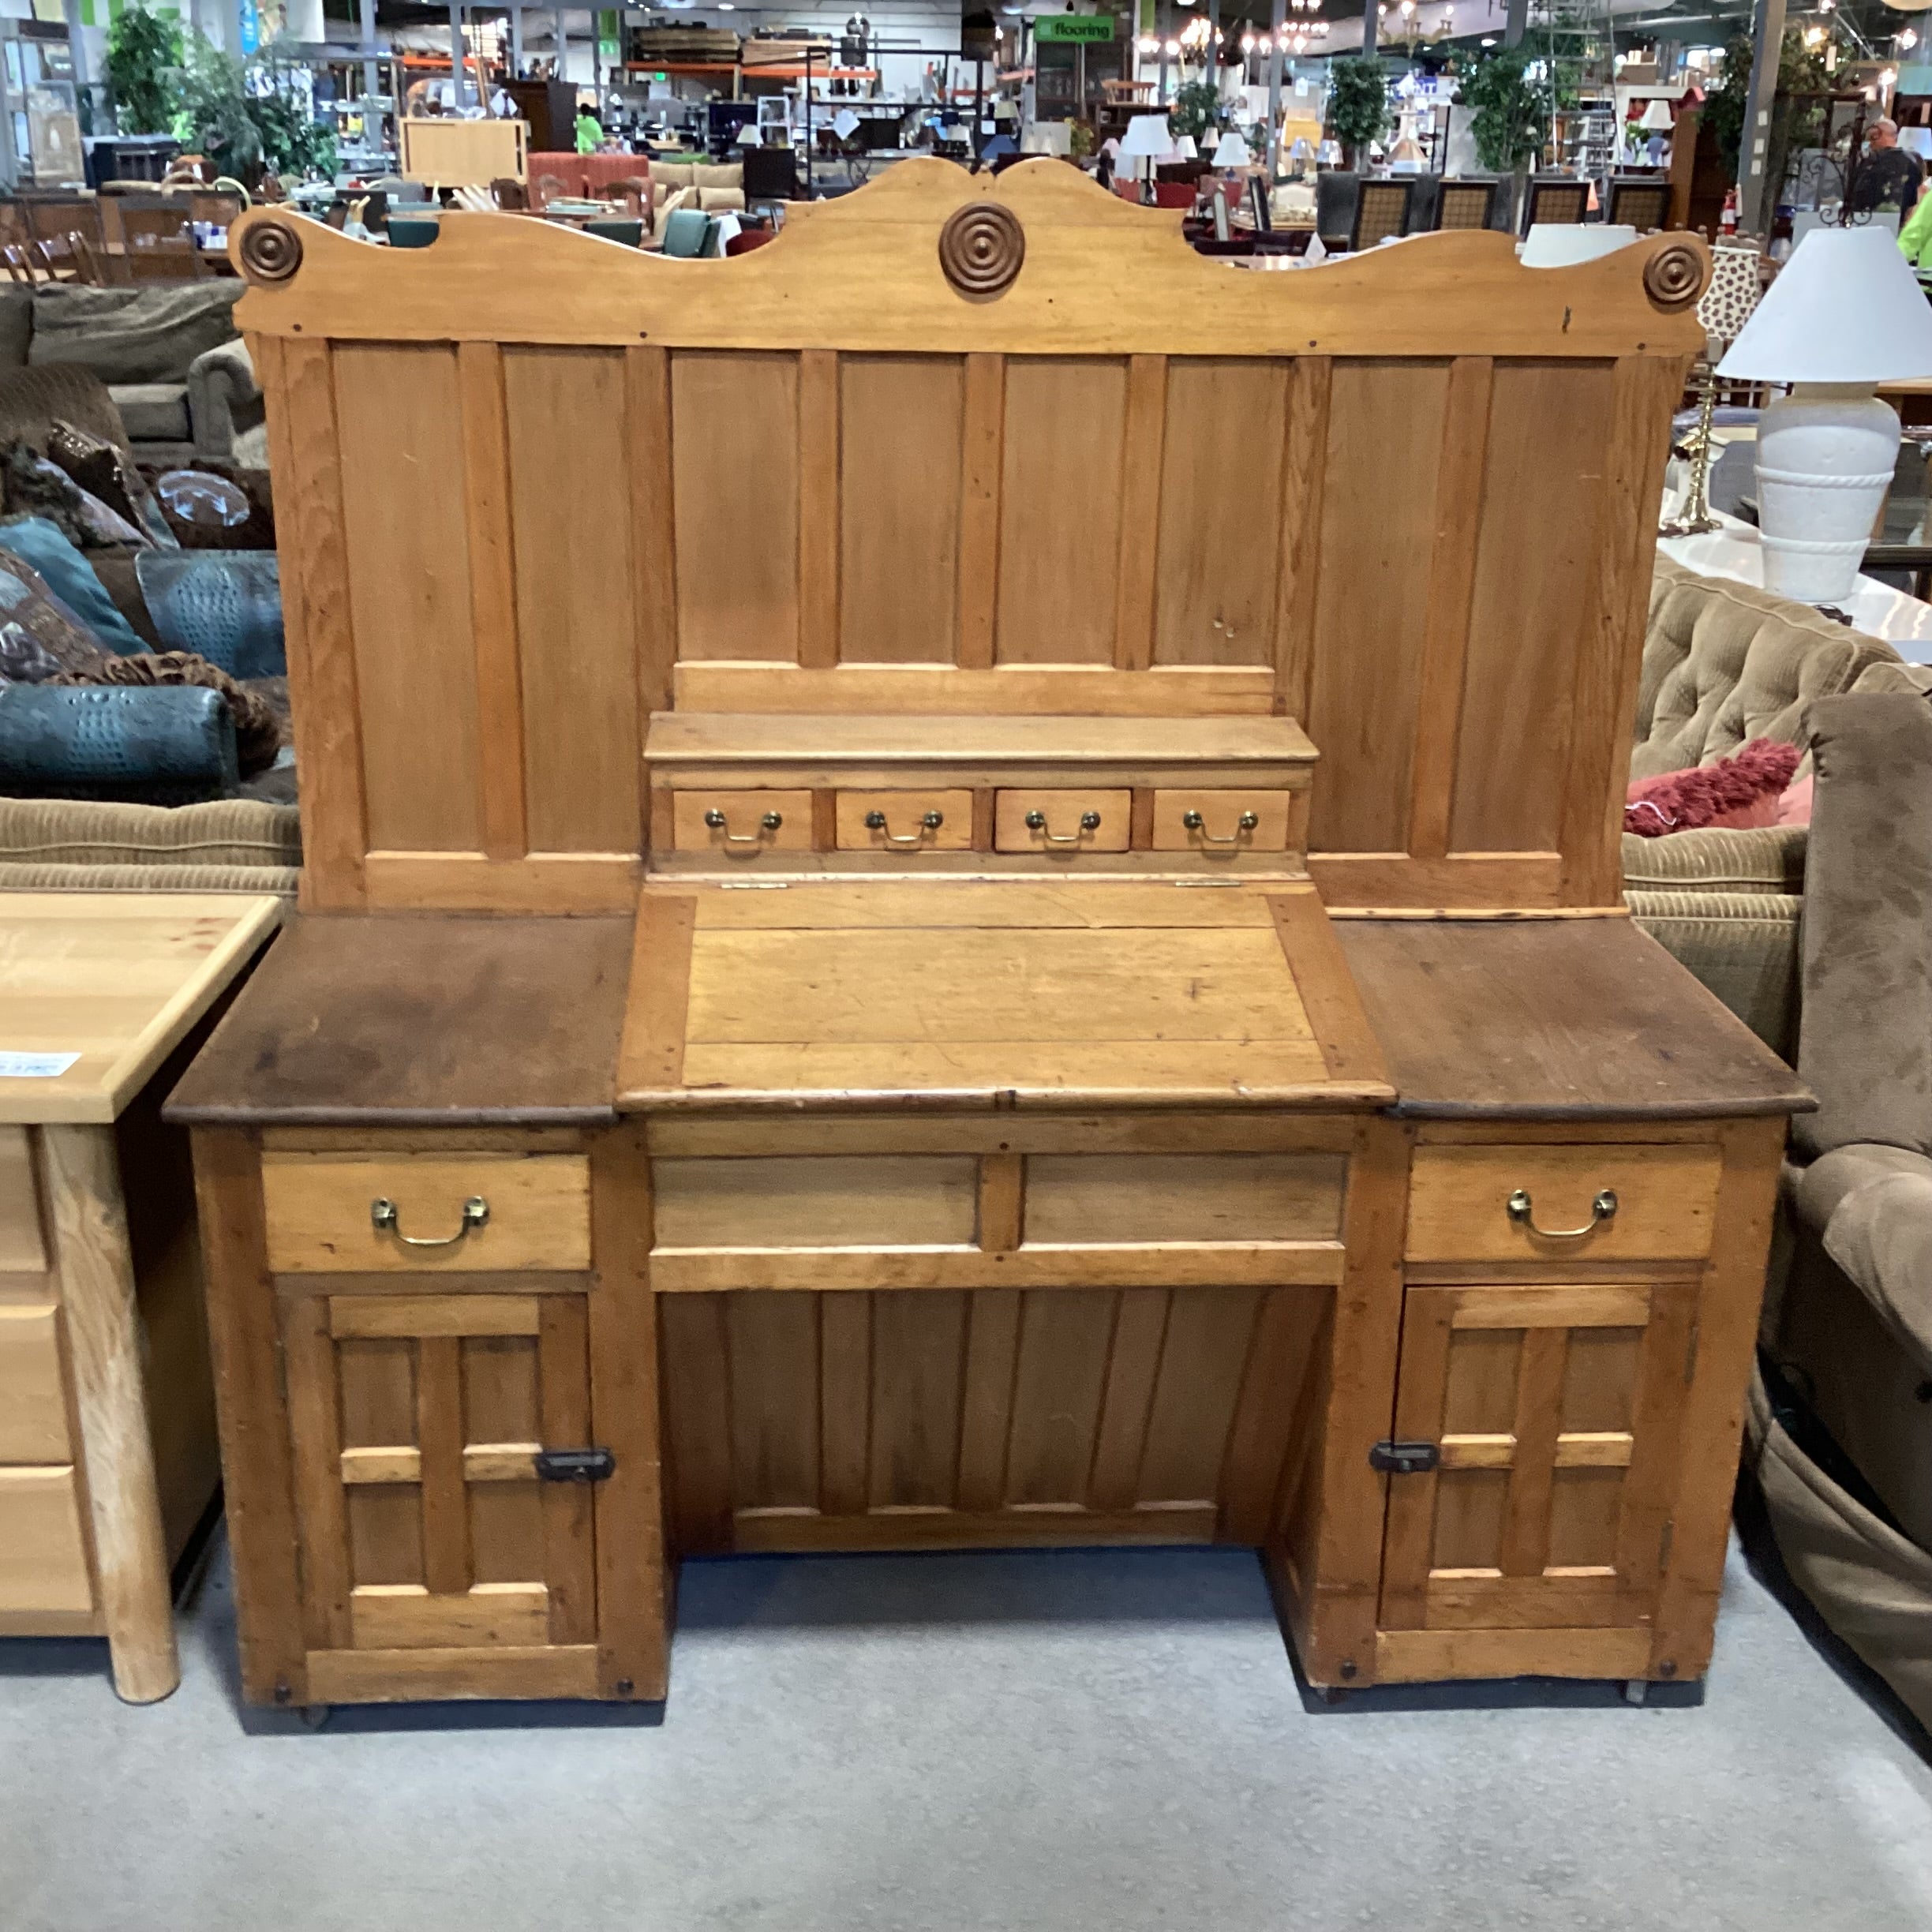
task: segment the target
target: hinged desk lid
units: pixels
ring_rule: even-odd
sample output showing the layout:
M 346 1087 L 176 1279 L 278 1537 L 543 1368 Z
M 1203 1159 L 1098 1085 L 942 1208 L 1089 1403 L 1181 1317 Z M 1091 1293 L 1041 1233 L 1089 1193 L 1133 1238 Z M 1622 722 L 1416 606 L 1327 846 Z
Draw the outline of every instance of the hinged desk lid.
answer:
M 1308 887 L 895 882 L 647 891 L 642 903 L 617 1091 L 620 1110 L 745 1107 L 1380 1106 L 1395 1098 L 1319 897 Z

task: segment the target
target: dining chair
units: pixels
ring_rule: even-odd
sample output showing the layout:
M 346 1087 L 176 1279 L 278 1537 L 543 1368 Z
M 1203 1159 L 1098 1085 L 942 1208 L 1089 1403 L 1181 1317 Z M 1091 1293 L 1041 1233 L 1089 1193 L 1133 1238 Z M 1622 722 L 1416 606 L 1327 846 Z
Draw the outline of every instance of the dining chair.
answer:
M 1524 230 L 1540 223 L 1576 224 L 1586 219 L 1589 192 L 1588 184 L 1571 176 L 1533 177 L 1526 199 Z
M 1668 182 L 1649 177 L 1612 178 L 1605 219 L 1608 223 L 1634 227 L 1642 234 L 1664 228 L 1668 219 L 1672 190 Z
M 1357 252 L 1376 246 L 1383 240 L 1406 233 L 1414 185 L 1413 177 L 1383 180 L 1363 180 L 1360 185 L 1349 238 L 1350 251 Z
M 1487 230 L 1492 220 L 1499 183 L 1492 179 L 1442 180 L 1439 184 L 1431 223 L 1434 230 Z
M 193 239 L 185 202 L 177 200 L 167 206 L 122 208 L 120 214 L 123 239 L 122 264 L 129 281 L 204 279 L 209 273 Z

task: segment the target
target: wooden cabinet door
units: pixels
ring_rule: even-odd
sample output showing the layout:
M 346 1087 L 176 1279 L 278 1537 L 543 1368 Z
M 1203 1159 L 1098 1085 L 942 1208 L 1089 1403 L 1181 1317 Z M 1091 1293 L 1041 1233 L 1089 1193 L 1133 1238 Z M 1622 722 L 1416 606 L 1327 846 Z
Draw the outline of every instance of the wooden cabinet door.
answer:
M 1395 1423 L 1395 1440 L 1436 1447 L 1434 1470 L 1389 1475 L 1381 1623 L 1385 1629 L 1613 1627 L 1642 1625 L 1652 1616 L 1664 1559 L 1681 1413 L 1688 1385 L 1696 1282 L 1687 1280 L 1557 1285 L 1412 1286 L 1406 1291 Z
M 592 1447 L 585 1298 L 580 1292 L 432 1294 L 346 1293 L 292 1298 L 284 1305 L 285 1356 L 299 1506 L 305 1633 L 314 1700 L 384 1694 L 384 1668 L 397 1672 L 395 1695 L 464 1694 L 462 1672 L 474 1672 L 470 1695 L 594 1695 L 596 1622 L 593 1482 L 540 1477 L 544 1453 Z M 450 1681 L 436 1679 L 432 1653 L 448 1664 Z

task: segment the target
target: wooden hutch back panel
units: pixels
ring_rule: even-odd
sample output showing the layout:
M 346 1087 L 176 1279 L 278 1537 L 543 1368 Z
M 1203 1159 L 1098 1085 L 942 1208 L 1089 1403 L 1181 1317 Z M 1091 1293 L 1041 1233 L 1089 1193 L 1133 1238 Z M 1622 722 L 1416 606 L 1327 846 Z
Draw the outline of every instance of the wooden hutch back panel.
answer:
M 977 180 L 949 163 L 919 161 L 793 221 L 774 244 L 724 264 L 670 262 L 519 216 L 453 215 L 430 250 L 381 252 L 269 211 L 238 225 L 235 253 L 254 285 L 240 310 L 268 399 L 311 908 L 627 909 L 648 841 L 642 741 L 652 710 L 1292 715 L 1321 751 L 1311 824 L 1311 869 L 1331 905 L 1608 907 L 1619 897 L 1616 838 L 1668 422 L 1696 332 L 1702 246 L 1667 236 L 1574 270 L 1523 270 L 1503 236 L 1447 233 L 1293 274 L 1248 273 L 1197 256 L 1163 214 L 1136 210 L 1052 160 Z M 942 260 L 975 225 L 1003 291 L 961 294 Z

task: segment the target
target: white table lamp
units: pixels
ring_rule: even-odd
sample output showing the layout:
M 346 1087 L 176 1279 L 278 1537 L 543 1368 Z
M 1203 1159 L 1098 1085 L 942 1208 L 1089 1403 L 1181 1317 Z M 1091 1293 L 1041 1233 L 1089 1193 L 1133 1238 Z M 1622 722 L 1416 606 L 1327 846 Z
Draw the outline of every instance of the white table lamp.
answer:
M 1198 147 L 1194 137 L 1184 134 L 1174 138 L 1174 152 L 1176 158 L 1183 160 L 1198 159 Z
M 1219 170 L 1244 167 L 1249 165 L 1252 157 L 1248 143 L 1238 132 L 1230 129 L 1222 133 L 1211 159 L 1211 166 Z
M 1123 159 L 1131 158 L 1143 164 L 1136 171 L 1144 179 L 1151 180 L 1154 163 L 1174 158 L 1174 144 L 1164 114 L 1140 115 L 1131 119 L 1118 152 Z
M 1648 133 L 1671 133 L 1674 125 L 1674 119 L 1668 103 L 1661 98 L 1653 98 L 1637 124 Z
M 1866 545 L 1894 473 L 1901 432 L 1896 413 L 1873 393 L 1878 382 L 1932 376 L 1932 309 L 1889 231 L 1876 227 L 1816 229 L 1805 237 L 1743 327 L 1717 370 L 1721 378 L 1792 384 L 1790 395 L 1771 402 L 1759 419 L 1756 459 L 1760 530 L 1766 589 L 1804 603 L 1836 603 L 1852 595 Z

